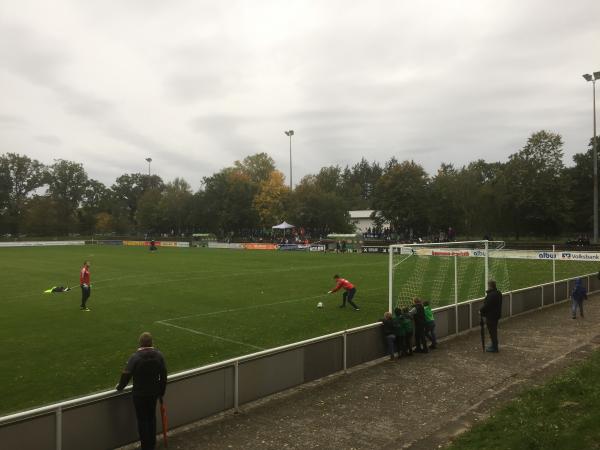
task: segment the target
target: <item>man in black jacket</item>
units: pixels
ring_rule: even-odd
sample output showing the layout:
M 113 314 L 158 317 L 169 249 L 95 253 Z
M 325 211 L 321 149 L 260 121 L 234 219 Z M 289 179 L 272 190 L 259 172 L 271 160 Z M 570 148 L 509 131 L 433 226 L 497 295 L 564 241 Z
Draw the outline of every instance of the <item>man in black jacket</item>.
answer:
M 488 283 L 488 289 L 485 296 L 484 303 L 480 310 L 480 314 L 485 317 L 487 326 L 492 343 L 492 345 L 486 348 L 487 352 L 497 353 L 499 351 L 498 344 L 498 322 L 502 313 L 502 293 L 497 289 L 496 282 L 491 279 Z
M 135 408 L 142 450 L 154 450 L 156 443 L 156 407 L 157 399 L 164 396 L 166 388 L 167 374 L 165 362 L 161 353 L 153 347 L 151 333 L 143 332 L 139 339 L 139 348 L 129 359 L 126 366 L 121 375 L 120 381 L 116 388 L 118 390 L 123 390 L 133 376 L 133 401 Z

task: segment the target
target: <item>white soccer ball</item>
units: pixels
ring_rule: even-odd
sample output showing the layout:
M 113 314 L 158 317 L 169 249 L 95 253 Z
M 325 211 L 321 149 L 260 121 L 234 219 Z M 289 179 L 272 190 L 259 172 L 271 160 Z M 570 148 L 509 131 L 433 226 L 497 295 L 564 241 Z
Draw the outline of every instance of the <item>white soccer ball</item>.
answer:
M 323 304 L 322 302 L 318 302 L 317 304 L 317 308 L 323 308 Z

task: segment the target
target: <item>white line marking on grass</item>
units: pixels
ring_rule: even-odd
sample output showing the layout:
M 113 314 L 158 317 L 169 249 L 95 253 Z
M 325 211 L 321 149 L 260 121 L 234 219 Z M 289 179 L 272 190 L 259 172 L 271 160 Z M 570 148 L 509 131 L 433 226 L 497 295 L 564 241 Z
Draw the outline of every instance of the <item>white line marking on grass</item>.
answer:
M 264 350 L 264 348 L 260 347 L 250 344 L 214 335 L 207 333 L 202 332 L 195 329 L 184 327 L 177 325 L 165 322 L 166 321 L 158 321 L 154 323 L 156 323 L 189 332 L 195 334 L 215 339 L 220 340 L 231 343 L 246 346 L 258 350 Z
M 203 313 L 194 314 L 164 319 L 157 322 L 160 323 L 164 323 L 188 318 L 199 317 L 203 317 L 215 315 L 250 310 L 265 307 L 298 302 L 325 297 L 330 294 L 320 294 L 321 295 L 286 300 L 263 304 L 259 304 L 242 307 Z M 387 290 L 386 286 L 381 288 L 362 289 L 358 292 L 369 292 Z

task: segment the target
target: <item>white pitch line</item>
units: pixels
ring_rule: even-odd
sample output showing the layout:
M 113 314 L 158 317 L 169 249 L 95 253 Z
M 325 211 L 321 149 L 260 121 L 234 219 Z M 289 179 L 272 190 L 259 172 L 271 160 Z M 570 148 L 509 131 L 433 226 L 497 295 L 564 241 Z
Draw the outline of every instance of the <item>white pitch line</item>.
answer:
M 227 313 L 243 311 L 265 307 L 297 302 L 325 297 L 329 294 L 321 294 L 315 296 L 305 297 L 264 304 L 259 304 L 236 308 L 203 313 L 194 314 L 164 319 L 157 322 L 163 323 L 183 319 L 197 317 L 203 317 Z M 385 290 L 387 287 L 383 288 L 374 288 L 362 290 L 358 292 L 368 292 Z
M 250 344 L 214 335 L 189 328 L 176 325 L 162 321 L 158 321 L 154 323 L 156 323 L 189 332 L 195 334 L 215 339 L 220 340 L 231 343 L 246 346 L 258 350 L 264 350 L 264 348 L 260 347 Z

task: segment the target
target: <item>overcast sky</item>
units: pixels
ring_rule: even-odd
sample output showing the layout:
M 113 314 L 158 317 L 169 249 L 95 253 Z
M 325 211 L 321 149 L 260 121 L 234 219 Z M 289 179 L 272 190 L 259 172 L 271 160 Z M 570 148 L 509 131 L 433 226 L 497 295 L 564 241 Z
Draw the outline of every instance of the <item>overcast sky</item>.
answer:
M 21 152 L 49 164 L 57 157 L 84 163 L 89 175 L 110 185 L 122 173 L 147 171 L 146 157 L 153 157 L 152 170 L 168 180 L 181 175 L 197 189 L 202 178 L 254 152 L 268 152 L 288 177 L 288 139 L 283 130 L 293 129 L 294 181 L 327 165 L 354 164 L 362 157 L 383 162 L 391 157 L 416 160 L 432 174 L 442 161 L 460 165 L 479 158 L 498 162 L 519 149 L 533 130 L 545 129 L 560 133 L 565 140 L 565 162 L 571 164 L 571 155 L 585 150 L 592 133 L 592 86 L 580 75 L 600 69 L 600 0 L 540 1 L 448 1 L 293 1 L 37 0 L 0 0 L 0 152 Z

